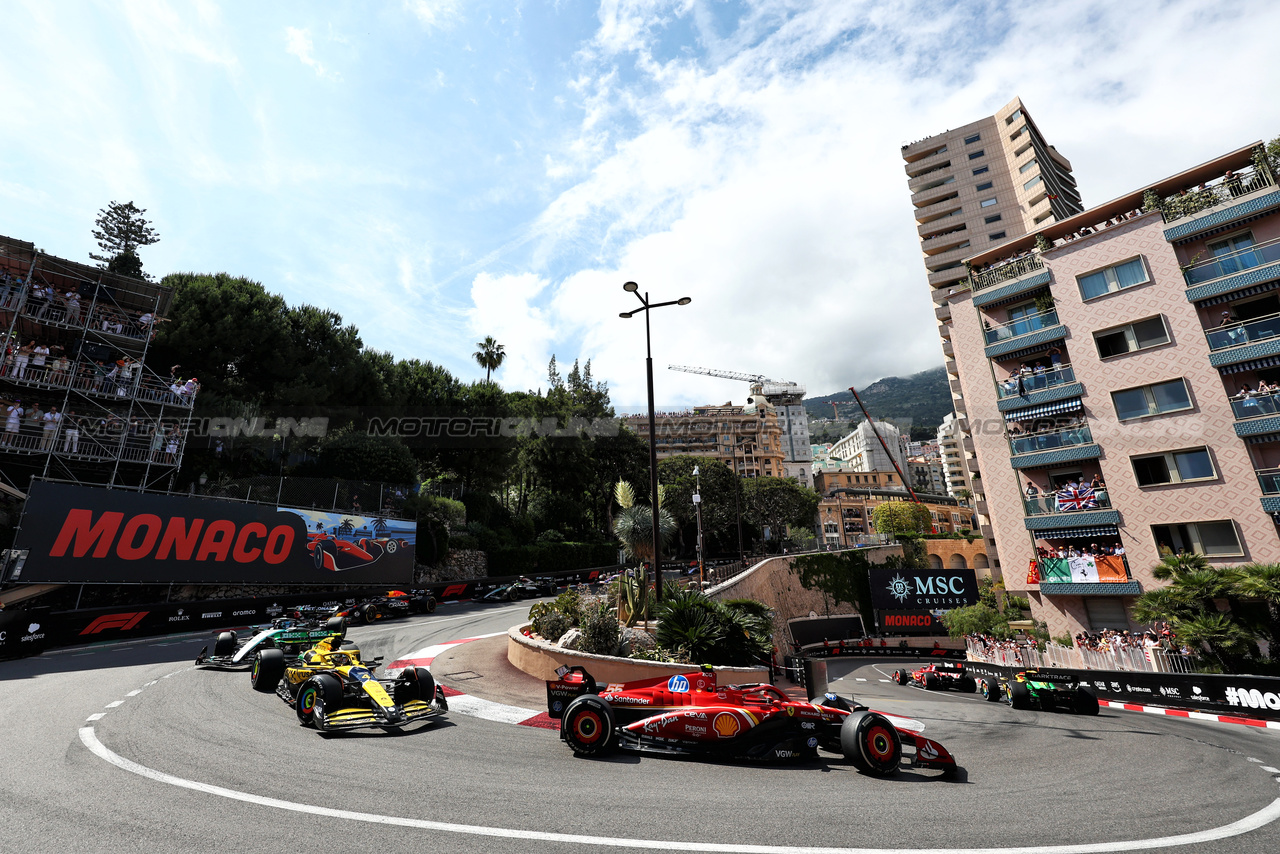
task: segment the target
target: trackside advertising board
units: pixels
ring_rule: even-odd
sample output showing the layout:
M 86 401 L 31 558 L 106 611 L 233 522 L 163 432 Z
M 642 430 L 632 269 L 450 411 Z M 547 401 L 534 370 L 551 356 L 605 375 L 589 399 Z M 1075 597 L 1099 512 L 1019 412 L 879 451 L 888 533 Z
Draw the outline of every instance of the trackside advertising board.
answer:
M 349 584 L 408 585 L 412 580 L 416 523 L 322 511 L 268 506 L 190 497 L 176 497 L 35 481 L 31 486 L 15 547 L 29 550 L 24 567 L 9 581 L 33 583 Z
M 945 610 L 978 603 L 978 589 L 975 571 L 971 569 L 892 569 L 872 566 L 870 570 L 870 582 L 873 606 L 878 611 L 926 611 Z

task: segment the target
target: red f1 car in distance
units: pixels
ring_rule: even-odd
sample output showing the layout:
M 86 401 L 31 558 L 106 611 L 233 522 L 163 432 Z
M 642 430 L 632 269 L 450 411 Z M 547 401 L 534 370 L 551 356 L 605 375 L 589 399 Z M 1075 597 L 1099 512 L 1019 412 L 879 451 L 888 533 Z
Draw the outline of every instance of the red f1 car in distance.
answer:
M 790 759 L 817 759 L 819 748 L 844 755 L 859 771 L 876 776 L 892 775 L 906 759 L 911 767 L 941 769 L 948 777 L 956 771 L 955 760 L 941 744 L 893 724 L 888 717 L 829 693 L 813 702 L 794 701 L 769 683 L 717 687 L 715 674 L 708 667 L 684 674 L 616 684 L 600 685 L 581 666 L 558 670 L 559 679 L 547 683 L 549 717 L 560 720 L 560 737 L 580 756 L 599 756 L 617 749 L 653 754 L 695 756 L 724 760 L 768 761 Z
M 966 672 L 963 662 L 934 662 L 911 671 L 895 670 L 892 677 L 895 682 L 901 685 L 913 684 L 928 690 L 941 690 L 946 689 L 955 690 L 965 693 L 971 693 L 977 690 L 976 680 Z

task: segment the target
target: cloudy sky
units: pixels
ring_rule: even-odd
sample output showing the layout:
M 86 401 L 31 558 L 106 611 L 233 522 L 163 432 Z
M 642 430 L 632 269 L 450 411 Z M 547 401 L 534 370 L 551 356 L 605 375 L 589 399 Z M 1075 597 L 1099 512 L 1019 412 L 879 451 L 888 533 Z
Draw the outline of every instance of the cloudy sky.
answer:
M 470 355 L 486 334 L 499 339 L 509 356 L 495 378 L 508 390 L 544 387 L 547 360 L 589 359 L 621 408 L 644 404 L 644 321 L 617 317 L 637 304 L 620 286 L 634 279 L 657 301 L 692 296 L 692 304 L 653 313 L 657 400 L 663 408 L 744 398 L 745 384 L 667 371 L 669 362 L 747 372 L 805 383 L 814 395 L 942 364 L 899 153 L 900 144 L 983 117 L 1020 94 L 1048 138 L 1071 160 L 1087 206 L 1257 139 L 1280 136 L 1280 64 L 1273 49 L 1280 8 L 1275 2 L 866 2 L 829 0 L 556 0 L 408 0 L 379 3 L 6 0 L 6 48 L 0 55 L 0 231 L 60 256 L 87 261 L 96 211 L 113 198 L 145 207 L 163 239 L 142 254 L 151 273 L 223 271 L 252 278 L 290 300 L 332 307 L 360 328 L 367 346 L 442 364 L 465 381 L 484 376 Z

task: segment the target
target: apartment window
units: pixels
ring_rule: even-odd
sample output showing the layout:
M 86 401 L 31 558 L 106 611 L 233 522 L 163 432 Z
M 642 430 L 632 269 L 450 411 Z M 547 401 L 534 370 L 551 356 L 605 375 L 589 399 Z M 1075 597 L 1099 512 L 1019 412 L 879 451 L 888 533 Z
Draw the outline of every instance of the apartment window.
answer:
M 981 191 L 988 190 L 993 187 L 993 182 L 988 181 L 977 185 L 974 190 Z
M 1184 379 L 1180 379 L 1114 392 L 1112 396 L 1118 419 L 1124 421 L 1193 408 Z
M 983 220 L 987 224 L 992 224 L 998 222 L 1002 220 L 1002 214 L 996 214 L 987 217 Z
M 1077 279 L 1083 300 L 1087 300 L 1130 287 L 1148 282 L 1150 278 L 1140 257 L 1084 276 Z
M 995 197 L 980 201 L 980 207 L 984 207 L 982 208 L 993 206 L 997 203 L 997 199 Z
M 972 160 L 980 158 L 985 155 L 985 151 L 981 149 L 980 150 L 973 152 L 968 155 L 968 159 Z
M 974 169 L 972 174 L 975 176 L 989 172 L 989 166 L 984 166 Z
M 989 234 L 989 240 L 994 241 L 1006 238 L 1006 231 L 1002 231 L 998 232 Z
M 1162 316 L 1147 319 L 1113 329 L 1094 333 L 1095 343 L 1100 357 L 1104 359 L 1168 343 L 1170 338 Z
M 1228 520 L 1151 526 L 1159 552 L 1163 554 L 1187 551 L 1211 557 L 1244 555 L 1233 521 Z
M 1037 175 L 1024 184 L 1024 191 L 1029 190 L 1038 184 L 1042 183 L 1042 177 L 1039 175 Z
M 1006 125 L 1010 125 L 1017 120 L 1022 117 L 1023 113 L 1020 108 L 1013 113 L 1006 119 Z
M 1139 486 L 1155 486 L 1201 480 L 1211 480 L 1216 478 L 1216 472 L 1206 446 L 1184 450 L 1132 457 L 1131 460 Z
M 1020 173 L 1024 173 L 1028 171 L 1037 165 L 1037 159 L 1033 158 L 1019 168 Z
M 967 145 L 971 144 L 980 140 L 980 134 L 975 134 L 965 138 L 963 143 Z

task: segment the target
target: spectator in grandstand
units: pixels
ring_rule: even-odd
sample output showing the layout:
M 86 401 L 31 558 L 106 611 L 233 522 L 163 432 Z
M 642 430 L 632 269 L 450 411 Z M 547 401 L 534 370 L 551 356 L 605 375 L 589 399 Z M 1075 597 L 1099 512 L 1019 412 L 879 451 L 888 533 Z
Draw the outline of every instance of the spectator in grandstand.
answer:
M 66 378 L 69 366 L 69 362 L 62 347 L 56 345 L 53 349 L 56 353 L 52 363 L 49 381 L 56 385 L 64 383 Z
M 3 444 L 8 447 L 16 444 L 19 438 L 21 419 L 24 414 L 21 400 L 15 400 L 7 403 L 6 410 L 6 421 Z
M 46 344 L 33 342 L 35 345 L 32 350 L 30 362 L 30 378 L 35 381 L 43 381 L 45 378 L 45 369 L 47 360 L 50 353 L 49 347 Z
M 74 286 L 65 294 L 66 312 L 66 323 L 73 326 L 79 325 L 81 317 L 81 306 L 79 294 Z
M 177 456 L 182 433 L 180 427 L 175 424 L 168 432 L 166 436 L 165 451 L 166 456 L 165 463 L 175 463 Z
M 162 456 L 165 445 L 165 435 L 162 428 L 158 425 L 153 427 L 153 433 L 150 446 L 151 454 L 151 461 L 157 463 L 162 461 Z
M 32 405 L 24 417 L 22 433 L 33 438 L 28 441 L 24 440 L 24 446 L 35 448 L 43 426 L 43 417 L 44 413 L 38 401 Z
M 79 425 L 79 421 L 74 410 L 68 410 L 64 419 L 64 432 L 63 451 L 66 453 L 78 453 L 78 442 L 80 434 Z
M 14 363 L 15 366 L 13 375 L 14 379 L 25 379 L 31 355 L 35 347 L 35 342 L 32 341 L 27 345 L 20 346 L 15 354 Z
M 136 364 L 130 357 L 126 356 L 117 362 L 118 367 L 117 386 L 117 394 L 121 396 L 125 396 L 129 394 L 132 388 L 134 373 Z
M 43 434 L 40 446 L 42 450 L 48 450 L 52 448 L 62 417 L 56 406 L 51 406 L 42 419 L 42 430 Z

